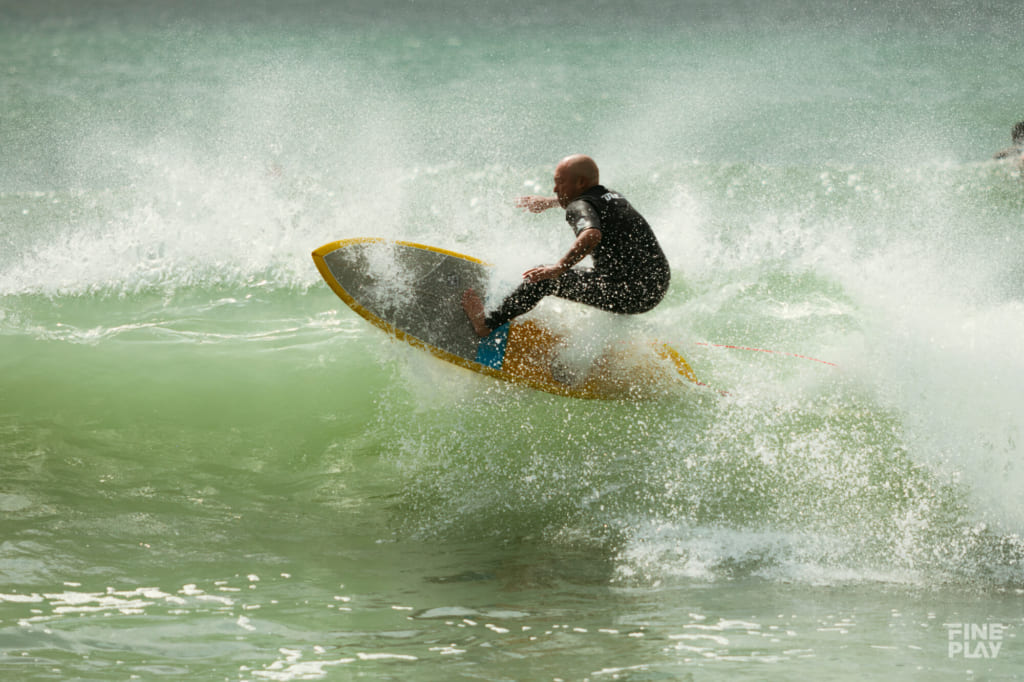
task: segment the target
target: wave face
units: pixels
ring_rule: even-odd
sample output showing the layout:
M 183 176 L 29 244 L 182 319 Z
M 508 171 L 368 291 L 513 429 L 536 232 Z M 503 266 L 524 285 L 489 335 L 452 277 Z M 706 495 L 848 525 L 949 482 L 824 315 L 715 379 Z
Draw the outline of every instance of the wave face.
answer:
M 566 532 L 566 514 L 583 530 L 599 526 L 625 535 L 624 572 L 711 572 L 754 551 L 771 571 L 865 571 L 969 580 L 987 572 L 1024 521 L 1014 497 L 1019 418 L 1014 405 L 1024 366 L 1015 352 L 1020 316 L 1018 256 L 1010 241 L 1019 207 L 1004 167 L 981 165 L 881 168 L 866 165 L 785 167 L 696 161 L 656 166 L 625 180 L 660 231 L 677 277 L 669 298 L 636 329 L 672 340 L 714 389 L 666 404 L 631 406 L 555 401 L 514 391 L 478 401 L 478 390 L 499 391 L 453 371 L 456 403 L 437 409 L 428 359 L 396 352 L 329 292 L 309 262 L 309 245 L 370 232 L 458 249 L 495 262 L 504 278 L 562 248 L 567 237 L 557 218 L 518 215 L 506 202 L 482 194 L 541 180 L 544 169 L 480 168 L 458 164 L 408 172 L 397 184 L 458 207 L 408 222 L 324 221 L 336 198 L 271 174 L 216 180 L 183 172 L 169 194 L 136 195 L 132 188 L 6 193 L 8 213 L 21 206 L 20 231 L 2 269 L 3 331 L 14 415 L 30 421 L 52 409 L 55 385 L 39 375 L 58 375 L 62 396 L 82 393 L 131 413 L 147 403 L 158 420 L 212 397 L 210 407 L 259 404 L 267 395 L 288 408 L 281 444 L 301 438 L 309 414 L 331 409 L 318 401 L 335 390 L 368 397 L 383 391 L 376 419 L 390 423 L 387 451 L 406 466 L 425 467 L 408 500 L 417 529 L 429 534 L 464 525 L 472 510 L 472 533 L 505 534 L 510 514 L 524 533 Z M 593 336 L 622 333 L 603 316 L 564 304 L 547 304 L 538 311 Z M 698 537 L 704 553 L 680 564 L 673 552 Z M 361 439 L 367 424 L 335 437 Z M 455 493 L 472 489 L 482 509 Z M 651 532 L 670 556 L 651 551 Z M 370 358 L 392 370 L 367 372 Z M 635 533 L 644 538 L 643 552 L 629 545 Z M 560 479 L 580 487 L 566 496 Z M 67 402 L 77 420 L 84 405 Z

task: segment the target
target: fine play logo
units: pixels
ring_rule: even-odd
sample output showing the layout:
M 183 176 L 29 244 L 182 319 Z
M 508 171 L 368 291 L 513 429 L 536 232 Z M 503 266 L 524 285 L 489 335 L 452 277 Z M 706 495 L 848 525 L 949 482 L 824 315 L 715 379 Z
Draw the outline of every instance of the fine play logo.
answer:
M 954 658 L 961 657 L 965 659 L 996 658 L 1001 648 L 1006 625 L 998 623 L 973 624 L 969 623 L 947 623 L 948 647 L 948 658 Z

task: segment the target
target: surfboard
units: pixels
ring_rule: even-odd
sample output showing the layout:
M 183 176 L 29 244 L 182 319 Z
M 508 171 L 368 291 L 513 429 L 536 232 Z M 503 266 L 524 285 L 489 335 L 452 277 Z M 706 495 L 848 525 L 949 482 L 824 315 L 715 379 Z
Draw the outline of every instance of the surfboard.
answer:
M 685 359 L 669 345 L 649 340 L 620 341 L 589 356 L 564 334 L 559 334 L 531 314 L 511 321 L 483 340 L 476 335 L 461 305 L 462 293 L 470 287 L 486 297 L 492 265 L 467 255 L 417 243 L 376 238 L 355 238 L 328 243 L 311 253 L 317 268 L 332 290 L 355 312 L 391 336 L 453 364 L 495 378 L 561 396 L 590 399 L 642 399 L 664 394 L 682 381 L 702 385 Z

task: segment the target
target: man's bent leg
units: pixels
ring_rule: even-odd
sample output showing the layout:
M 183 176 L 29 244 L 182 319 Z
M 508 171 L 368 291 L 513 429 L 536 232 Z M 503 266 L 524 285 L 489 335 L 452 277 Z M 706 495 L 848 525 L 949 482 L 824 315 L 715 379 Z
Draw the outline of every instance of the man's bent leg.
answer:
M 572 269 L 557 278 L 535 282 L 523 282 L 504 300 L 497 310 L 489 315 L 483 316 L 483 307 L 475 293 L 469 290 L 463 298 L 463 306 L 472 323 L 477 334 L 483 336 L 514 318 L 532 310 L 545 296 L 552 295 L 615 313 L 632 314 L 644 312 L 654 307 L 664 295 L 667 285 L 648 286 L 642 282 L 623 282 L 612 280 L 601 274 L 585 269 Z
M 557 278 L 532 282 L 523 281 L 512 293 L 505 298 L 497 310 L 484 318 L 487 326 L 492 330 L 511 320 L 531 310 L 545 297 L 551 295 L 615 312 L 621 312 L 622 303 L 616 299 L 620 289 L 603 276 L 586 269 L 572 269 Z
M 667 282 L 650 284 L 642 281 L 620 281 L 611 279 L 602 274 L 587 270 L 574 270 L 559 279 L 559 287 L 553 294 L 562 298 L 595 307 L 610 312 L 622 314 L 635 314 L 645 312 L 654 307 L 663 297 L 667 289 Z

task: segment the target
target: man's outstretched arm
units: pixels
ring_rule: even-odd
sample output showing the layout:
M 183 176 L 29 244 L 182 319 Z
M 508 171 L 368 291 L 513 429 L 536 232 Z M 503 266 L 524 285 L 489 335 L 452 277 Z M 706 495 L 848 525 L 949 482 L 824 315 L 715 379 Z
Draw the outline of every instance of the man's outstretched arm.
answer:
M 558 199 L 554 197 L 532 196 L 520 196 L 516 201 L 515 206 L 529 211 L 533 213 L 540 213 L 551 208 L 559 207 L 559 203 Z

